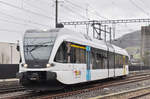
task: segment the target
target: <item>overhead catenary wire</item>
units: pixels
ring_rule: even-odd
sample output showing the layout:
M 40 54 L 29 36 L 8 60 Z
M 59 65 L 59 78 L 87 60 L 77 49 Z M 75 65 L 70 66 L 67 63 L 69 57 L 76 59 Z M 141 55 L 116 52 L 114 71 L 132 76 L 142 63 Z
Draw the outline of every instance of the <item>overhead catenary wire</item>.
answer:
M 48 5 L 49 7 L 49 3 L 50 4 L 56 0 L 48 0 L 48 2 L 47 2 L 43 0 L 32 0 L 35 2 L 40 2 L 40 4 Z
M 76 11 L 72 9 L 67 6 L 61 6 L 72 13 L 77 15 L 83 19 L 85 19 L 89 20 L 89 18 L 87 18 L 87 17 L 83 15 L 77 10 Z
M 33 8 L 35 8 L 39 10 L 43 11 L 47 13 L 46 10 L 43 9 L 37 6 L 32 3 L 30 3 L 26 1 L 24 1 L 25 4 Z
M 30 25 L 26 23 L 21 23 L 13 21 L 12 21 L 5 19 L 1 19 L 0 17 L 0 21 L 7 22 L 7 23 L 11 23 L 20 25 L 29 26 L 31 27 L 38 28 L 38 27 L 31 25 Z
M 95 13 L 91 11 L 88 11 L 89 13 L 96 16 L 104 19 L 109 19 L 101 15 L 94 9 Z M 78 8 L 79 9 L 86 10 L 86 9 L 72 2 L 68 0 L 65 0 L 65 1 Z M 88 5 L 90 5 L 89 3 Z
M 0 1 L 0 3 L 11 7 L 15 8 L 19 10 L 21 10 L 28 13 L 33 14 L 37 16 L 43 17 L 48 19 L 52 19 L 53 21 L 54 18 L 49 16 L 43 15 L 39 13 L 34 12 L 28 9 L 22 8 L 11 4 L 3 1 Z
M 62 6 L 67 10 L 70 11 L 70 12 L 79 16 L 83 19 L 88 19 L 88 18 L 75 11 L 66 6 Z
M 100 15 L 97 11 L 93 12 L 90 11 L 90 13 L 91 13 L 96 16 L 106 19 L 106 18 Z M 86 10 L 84 8 L 76 4 L 72 3 L 72 2 L 67 0 L 68 3 L 73 5 L 79 8 L 80 9 Z M 79 14 L 81 13 L 77 13 L 71 9 L 67 9 L 67 10 L 75 12 L 76 14 L 85 19 L 88 17 L 84 17 L 86 16 Z M 42 10 L 38 7 L 32 5 L 34 4 L 30 4 L 26 2 L 23 3 L 26 3 L 30 6 L 37 9 Z M 53 0 L 53 1 L 54 1 L 55 0 Z
M 4 29 L 0 29 L 0 31 L 12 32 L 21 33 L 23 31 L 16 30 Z
M 5 13 L 0 11 L 1 14 L 9 17 L 17 21 L 21 21 L 26 22 L 30 24 L 33 24 L 41 26 L 49 27 L 49 25 L 39 24 L 41 23 L 33 22 L 32 20 L 28 20 L 16 17 Z
M 60 6 L 60 9 L 64 9 L 61 12 L 63 13 L 67 13 L 67 16 L 63 14 L 60 14 L 60 16 L 58 20 L 61 21 L 61 20 L 66 20 L 67 19 L 67 20 L 76 20 L 78 18 L 74 17 L 74 15 L 75 13 L 72 13 L 73 11 L 69 10 L 70 9 L 64 8 L 64 6 L 63 5 Z M 71 17 L 73 15 L 73 17 Z M 70 12 L 67 11 L 70 11 Z M 70 13 L 71 12 L 71 13 Z
M 146 5 L 144 4 L 146 3 L 141 0 L 137 0 L 138 2 L 144 5 Z
M 77 8 L 81 10 L 86 10 L 86 9 L 72 2 L 68 0 L 65 1 Z M 89 13 L 93 14 L 94 13 L 88 10 Z M 95 13 L 94 15 L 96 16 Z
M 88 11 L 91 13 L 99 17 L 104 19 L 109 20 L 109 18 L 103 16 L 98 12 L 96 12 L 98 11 L 94 8 L 89 4 L 87 4 L 91 7 L 89 8 L 92 8 L 94 12 Z
M 59 7 L 65 8 L 65 10 L 70 11 L 70 12 L 74 12 L 73 14 L 75 14 L 75 13 L 78 14 L 79 17 L 82 17 L 82 20 L 84 18 L 85 19 L 86 17 L 83 16 L 83 15 L 80 14 L 80 13 L 76 13 L 75 11 L 72 10 L 73 10 L 67 7 L 68 8 L 64 7 L 64 5 L 59 5 Z M 27 2 L 27 1 L 24 1 L 24 3 L 25 3 L 31 7 L 34 8 L 41 10 L 41 11 L 46 11 L 40 8 L 41 8 Z M 67 17 L 67 19 L 71 19 L 71 20 L 76 18 L 73 17 L 73 18 L 70 17 L 69 18 Z M 62 18 L 60 16 L 58 20 L 62 20 Z M 48 4 L 50 4 L 50 2 L 43 2 Z M 55 2 L 55 0 L 52 0 L 52 2 Z M 66 16 L 62 17 L 65 18 Z M 54 7 L 54 4 L 52 5 Z M 64 11 L 63 9 L 62 11 Z M 60 8 L 60 9 L 62 9 Z M 42 3 L 42 2 L 41 2 Z M 66 12 L 65 12 L 66 13 Z M 68 15 L 67 15 L 68 16 Z
M 148 16 L 150 16 L 150 13 L 146 11 L 138 5 L 132 0 L 129 0 L 131 3 L 132 4 L 138 9 L 142 12 L 144 13 Z
M 141 4 L 145 5 L 143 6 L 150 7 L 145 4 L 147 3 L 142 0 L 139 0 L 137 1 L 141 2 Z

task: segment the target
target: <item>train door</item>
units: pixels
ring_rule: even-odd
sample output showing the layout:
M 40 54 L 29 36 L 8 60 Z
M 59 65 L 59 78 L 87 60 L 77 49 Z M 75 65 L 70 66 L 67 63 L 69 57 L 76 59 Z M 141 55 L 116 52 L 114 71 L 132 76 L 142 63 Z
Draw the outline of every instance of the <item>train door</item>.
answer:
M 115 49 L 114 52 L 114 57 L 113 55 L 114 59 L 114 78 L 116 75 L 115 76 L 116 72 L 116 70 L 115 72 L 116 68 L 116 60 Z
M 113 77 L 115 77 L 115 50 L 113 49 L 114 50 L 112 54 L 112 65 L 113 73 Z
M 86 47 L 82 45 L 72 43 L 70 46 L 72 48 L 70 49 L 71 53 L 70 56 L 71 54 L 70 62 L 71 60 L 72 66 L 71 66 L 73 69 L 73 77 L 75 82 L 79 82 L 86 81 L 85 77 L 86 73 L 85 69 L 86 67 L 86 57 L 85 59 L 86 55 L 87 50 L 86 52 Z
M 71 52 L 72 49 L 70 41 L 69 43 L 68 41 L 66 45 L 67 47 L 67 63 L 70 63 L 69 66 L 70 69 L 73 70 L 74 70 L 74 63 L 73 65 L 71 61 L 75 59 L 72 58 L 74 58 L 73 56 L 74 54 L 72 50 Z
M 115 56 L 113 47 L 110 47 L 108 50 L 108 77 L 114 77 L 115 75 Z
M 86 64 L 87 65 L 86 72 L 86 79 L 87 81 L 91 80 L 91 75 L 90 66 L 91 62 L 90 64 L 91 57 L 90 52 L 91 54 L 91 47 L 90 46 L 86 46 L 86 58 L 87 56 L 86 61 L 87 59 Z
M 111 77 L 115 77 L 115 48 L 114 50 L 113 46 L 111 46 L 112 51 L 110 55 L 110 62 L 111 60 L 110 64 L 111 66 L 110 65 L 111 69 Z
M 124 55 L 123 57 L 123 75 L 127 74 L 126 73 L 126 66 L 125 61 L 126 57 Z

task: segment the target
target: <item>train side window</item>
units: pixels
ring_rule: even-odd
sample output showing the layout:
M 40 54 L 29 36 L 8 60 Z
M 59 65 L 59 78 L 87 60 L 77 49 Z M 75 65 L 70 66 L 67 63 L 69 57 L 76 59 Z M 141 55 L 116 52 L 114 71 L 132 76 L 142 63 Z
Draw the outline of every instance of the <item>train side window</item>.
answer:
M 118 62 L 117 68 L 120 68 L 120 57 L 118 53 L 117 56 L 117 64 Z
M 55 62 L 63 63 L 67 63 L 67 50 L 66 43 L 64 41 L 59 48 L 54 59 Z
M 106 57 L 107 53 L 106 55 L 107 52 L 105 51 L 93 48 L 92 47 L 91 56 L 92 69 L 103 69 L 107 68 L 107 55 Z
M 117 60 L 117 54 L 115 52 L 115 68 L 117 68 L 117 63 L 118 65 Z
M 121 55 L 119 55 L 119 59 L 120 65 L 119 63 L 119 68 L 123 68 L 123 56 Z
M 102 60 L 99 53 L 96 53 L 96 60 L 97 66 L 96 67 L 97 69 L 101 69 L 102 65 L 101 62 L 102 64 Z
M 100 50 L 101 63 L 101 69 L 105 69 L 105 68 L 104 62 L 105 64 L 104 60 L 105 62 L 104 57 L 105 59 L 104 55 L 104 51 L 102 50 Z
M 103 51 L 104 57 L 103 56 L 104 62 L 104 69 L 105 69 L 109 68 L 107 66 L 107 57 L 108 59 L 107 55 L 107 51 Z
M 116 53 L 115 55 L 115 68 L 119 67 L 118 66 L 118 58 Z
M 121 68 L 121 57 L 122 56 L 118 55 L 119 60 L 119 64 L 118 68 Z
M 111 54 L 112 53 L 108 52 L 108 58 L 109 62 L 108 60 L 109 68 L 110 70 L 111 68 Z
M 84 46 L 82 45 L 74 44 L 73 43 L 74 47 L 73 46 L 71 47 L 70 56 L 70 63 L 72 63 L 85 64 L 86 62 L 86 50 L 82 48 L 84 48 Z
M 96 56 L 95 49 L 92 48 L 91 56 L 92 56 L 91 62 L 92 64 L 92 69 L 97 69 Z
M 115 61 L 116 68 L 122 68 L 122 61 L 121 63 L 122 60 L 121 55 L 117 54 L 116 55 L 116 61 L 115 59 L 116 63 Z
M 84 49 L 79 48 L 75 47 L 72 47 L 71 44 L 78 46 L 82 46 L 81 45 L 75 44 L 68 42 L 63 42 L 60 46 L 58 50 L 54 59 L 55 62 L 64 63 L 86 63 L 86 50 Z
M 75 50 L 77 50 L 73 47 L 72 46 L 70 53 L 70 63 L 76 63 L 76 55 Z
M 86 63 L 86 50 L 82 49 L 80 49 L 80 63 Z
M 130 59 L 126 56 L 125 60 L 125 64 L 128 65 L 128 60 Z
M 114 57 L 112 52 L 109 52 L 109 69 L 115 68 L 114 67 Z

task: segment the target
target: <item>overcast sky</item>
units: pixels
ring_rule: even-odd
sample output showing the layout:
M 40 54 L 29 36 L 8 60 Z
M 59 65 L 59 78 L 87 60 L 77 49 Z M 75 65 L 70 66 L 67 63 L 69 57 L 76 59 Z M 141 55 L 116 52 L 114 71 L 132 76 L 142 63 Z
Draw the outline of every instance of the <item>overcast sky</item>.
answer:
M 55 0 L 0 0 L 0 42 L 15 42 L 18 40 L 20 40 L 24 33 L 26 29 L 45 29 L 54 28 L 55 10 Z M 66 21 L 74 21 L 91 20 L 120 19 L 142 18 L 149 18 L 150 16 L 150 0 L 59 0 L 59 22 Z M 116 37 L 119 37 L 127 33 L 128 33 L 132 32 L 136 30 L 140 30 L 140 26 L 143 25 L 148 25 L 148 23 L 144 23 L 136 24 L 138 23 L 133 23 L 131 24 L 117 24 L 116 27 Z M 83 31 L 83 27 L 74 28 L 78 31 Z

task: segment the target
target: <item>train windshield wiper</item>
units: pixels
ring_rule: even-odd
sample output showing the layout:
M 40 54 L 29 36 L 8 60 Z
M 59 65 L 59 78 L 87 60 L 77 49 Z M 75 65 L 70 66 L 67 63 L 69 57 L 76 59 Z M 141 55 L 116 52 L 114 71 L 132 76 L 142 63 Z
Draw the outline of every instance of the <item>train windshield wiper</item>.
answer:
M 45 43 L 40 43 L 36 45 L 32 45 L 35 47 L 33 48 L 28 52 L 31 52 L 37 49 L 42 47 L 46 47 L 52 45 L 52 42 L 43 42 Z M 49 45 L 43 45 L 46 44 L 49 43 Z

